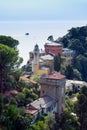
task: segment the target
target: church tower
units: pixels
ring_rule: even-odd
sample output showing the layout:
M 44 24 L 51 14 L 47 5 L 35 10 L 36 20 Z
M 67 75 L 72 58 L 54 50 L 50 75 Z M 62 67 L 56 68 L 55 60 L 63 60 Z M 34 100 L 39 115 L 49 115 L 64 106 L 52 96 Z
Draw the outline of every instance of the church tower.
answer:
M 32 64 L 32 72 L 36 73 L 39 68 L 39 46 L 36 44 L 34 48 L 34 49 L 33 53 L 34 57 Z

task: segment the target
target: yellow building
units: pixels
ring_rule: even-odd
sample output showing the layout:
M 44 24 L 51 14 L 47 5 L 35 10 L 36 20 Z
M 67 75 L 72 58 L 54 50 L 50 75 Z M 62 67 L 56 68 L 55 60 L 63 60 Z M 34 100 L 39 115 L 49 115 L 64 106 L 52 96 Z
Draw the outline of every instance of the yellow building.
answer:
M 53 64 L 54 60 L 54 57 L 50 55 L 48 55 L 40 56 L 39 51 L 39 46 L 36 44 L 34 48 L 33 55 L 34 57 L 32 63 L 32 72 L 37 74 L 40 75 L 44 74 L 48 74 L 52 72 L 54 67 L 54 62 Z

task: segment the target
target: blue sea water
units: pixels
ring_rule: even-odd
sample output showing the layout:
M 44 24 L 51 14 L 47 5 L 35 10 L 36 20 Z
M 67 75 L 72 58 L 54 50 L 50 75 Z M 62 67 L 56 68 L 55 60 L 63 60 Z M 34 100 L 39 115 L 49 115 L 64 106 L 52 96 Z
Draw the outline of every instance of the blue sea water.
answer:
M 27 60 L 28 62 L 29 56 L 29 52 L 33 50 L 35 44 L 38 44 L 40 49 L 44 49 L 44 45 L 46 40 L 47 40 L 48 36 L 53 35 L 54 39 L 58 39 L 56 38 L 61 37 L 65 35 L 68 31 L 70 29 L 73 27 L 78 27 L 87 25 L 87 21 L 0 21 L 0 35 L 5 35 L 10 36 L 18 40 L 20 44 L 19 44 L 18 48 L 19 50 L 19 54 L 24 60 L 23 64 L 26 64 Z M 25 33 L 29 33 L 29 35 L 25 35 Z

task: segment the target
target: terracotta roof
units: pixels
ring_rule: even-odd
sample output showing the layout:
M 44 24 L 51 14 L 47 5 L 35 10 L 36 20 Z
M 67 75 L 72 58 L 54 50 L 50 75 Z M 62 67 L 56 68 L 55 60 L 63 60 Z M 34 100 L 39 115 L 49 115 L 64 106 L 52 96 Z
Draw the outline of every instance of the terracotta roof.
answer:
M 5 91 L 4 96 L 9 97 L 7 98 L 12 98 L 12 97 L 17 95 L 19 92 L 16 90 L 13 90 L 9 91 Z
M 58 79 L 59 80 L 64 78 L 66 77 L 58 72 L 54 72 L 56 71 L 52 72 L 51 74 L 42 76 L 42 78 L 51 79 L 56 79 L 54 80 Z
M 38 110 L 37 109 L 33 109 L 29 108 L 30 109 L 26 109 L 25 112 L 27 114 L 32 114 L 32 115 L 36 113 Z
M 48 78 L 51 79 L 62 79 L 66 77 L 58 72 L 54 72 L 50 75 L 48 75 Z
M 10 93 L 11 94 L 17 95 L 19 92 L 16 90 L 11 90 Z
M 20 79 L 21 80 L 25 81 L 29 83 L 32 82 L 30 83 L 36 84 L 36 82 L 35 81 L 24 76 L 21 76 Z

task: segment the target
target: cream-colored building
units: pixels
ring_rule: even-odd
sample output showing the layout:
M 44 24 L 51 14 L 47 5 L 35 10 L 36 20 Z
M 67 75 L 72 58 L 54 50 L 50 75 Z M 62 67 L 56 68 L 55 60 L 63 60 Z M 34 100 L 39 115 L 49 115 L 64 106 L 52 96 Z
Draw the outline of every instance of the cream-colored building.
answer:
M 33 54 L 32 67 L 32 72 L 37 74 L 40 75 L 44 74 L 48 74 L 53 71 L 54 67 L 54 57 L 48 54 L 49 55 L 40 56 L 39 50 L 39 46 L 36 44 L 34 48 Z

